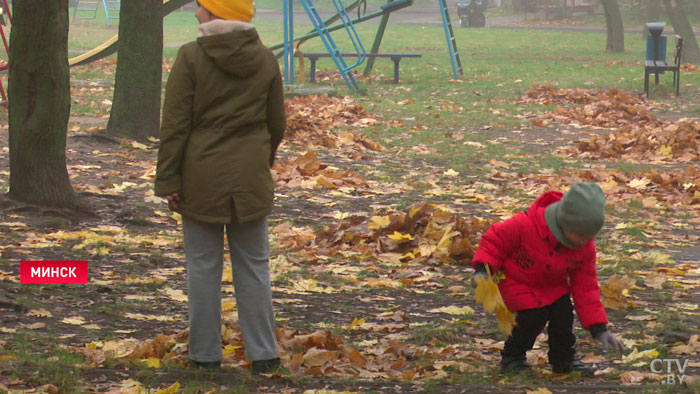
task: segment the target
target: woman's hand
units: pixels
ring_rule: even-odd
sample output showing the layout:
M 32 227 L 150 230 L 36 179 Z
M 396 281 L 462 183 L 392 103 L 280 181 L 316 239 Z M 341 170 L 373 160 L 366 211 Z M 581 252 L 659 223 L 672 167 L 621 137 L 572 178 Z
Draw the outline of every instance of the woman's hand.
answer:
M 173 208 L 178 208 L 178 205 L 180 201 L 180 197 L 179 193 L 173 193 L 173 194 L 162 196 L 160 197 L 168 201 L 169 205 Z

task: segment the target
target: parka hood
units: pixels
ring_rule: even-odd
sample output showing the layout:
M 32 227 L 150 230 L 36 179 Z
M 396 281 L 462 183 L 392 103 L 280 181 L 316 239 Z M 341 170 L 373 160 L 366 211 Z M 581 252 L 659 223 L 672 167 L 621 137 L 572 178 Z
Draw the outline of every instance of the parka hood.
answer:
M 548 227 L 544 216 L 544 212 L 547 207 L 563 198 L 563 193 L 558 191 L 550 191 L 543 194 L 534 201 L 528 210 L 528 215 L 534 222 L 541 238 L 546 238 L 551 232 Z M 556 241 L 553 235 L 550 240 Z
M 262 45 L 257 32 L 252 24 L 245 22 L 217 19 L 201 24 L 198 28 L 198 36 L 197 41 L 206 54 L 211 58 L 220 69 L 229 74 L 239 77 L 247 77 L 251 75 L 261 67 L 265 60 L 263 53 L 258 49 Z

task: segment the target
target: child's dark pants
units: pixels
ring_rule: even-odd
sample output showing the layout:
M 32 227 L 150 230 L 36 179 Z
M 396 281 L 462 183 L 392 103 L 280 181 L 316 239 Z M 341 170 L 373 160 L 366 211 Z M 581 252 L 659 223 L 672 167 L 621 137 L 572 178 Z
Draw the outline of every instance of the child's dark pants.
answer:
M 516 318 L 517 325 L 513 328 L 511 336 L 506 340 L 504 348 L 501 353 L 504 362 L 520 359 L 524 360 L 526 352 L 532 348 L 537 337 L 542 331 L 548 321 L 549 350 L 548 354 L 550 364 L 559 365 L 573 361 L 575 353 L 575 336 L 572 331 L 573 327 L 573 307 L 568 294 L 556 300 L 553 304 L 544 307 L 525 310 L 518 312 Z

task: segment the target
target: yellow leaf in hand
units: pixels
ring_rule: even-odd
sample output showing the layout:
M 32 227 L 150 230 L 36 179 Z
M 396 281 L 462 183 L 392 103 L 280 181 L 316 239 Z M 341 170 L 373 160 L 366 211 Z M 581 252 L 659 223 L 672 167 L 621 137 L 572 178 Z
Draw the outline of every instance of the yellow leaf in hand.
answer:
M 509 311 L 505 305 L 501 305 L 496 311 L 499 328 L 501 331 L 509 335 L 511 334 L 512 330 L 517 324 L 515 320 L 514 315 Z
M 493 281 L 482 276 L 476 276 L 477 287 L 475 291 L 475 298 L 477 302 L 483 305 L 485 311 L 489 313 L 495 312 L 499 304 L 503 302 L 501 298 L 497 285 Z
M 477 302 L 483 305 L 484 309 L 487 313 L 496 313 L 499 329 L 506 334 L 510 335 L 514 326 L 516 325 L 515 319 L 512 313 L 505 305 L 500 293 L 497 285 L 491 277 L 487 278 L 483 276 L 479 275 L 475 277 L 477 283 L 477 287 L 475 291 L 475 298 Z

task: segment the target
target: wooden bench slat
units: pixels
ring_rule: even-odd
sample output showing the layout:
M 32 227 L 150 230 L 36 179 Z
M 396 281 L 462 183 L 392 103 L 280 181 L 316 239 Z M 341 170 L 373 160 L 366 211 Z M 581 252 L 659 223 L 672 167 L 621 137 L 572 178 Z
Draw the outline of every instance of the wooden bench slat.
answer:
M 394 63 L 394 83 L 399 83 L 399 63 L 404 58 L 418 58 L 422 57 L 422 54 L 398 54 L 376 53 L 366 53 L 364 57 L 381 58 L 390 58 Z M 315 82 L 315 75 L 316 61 L 320 58 L 332 57 L 329 53 L 303 53 L 303 56 L 308 58 L 311 62 L 310 73 L 310 78 L 311 82 Z M 356 53 L 349 54 L 338 54 L 344 57 L 357 57 L 360 55 Z

